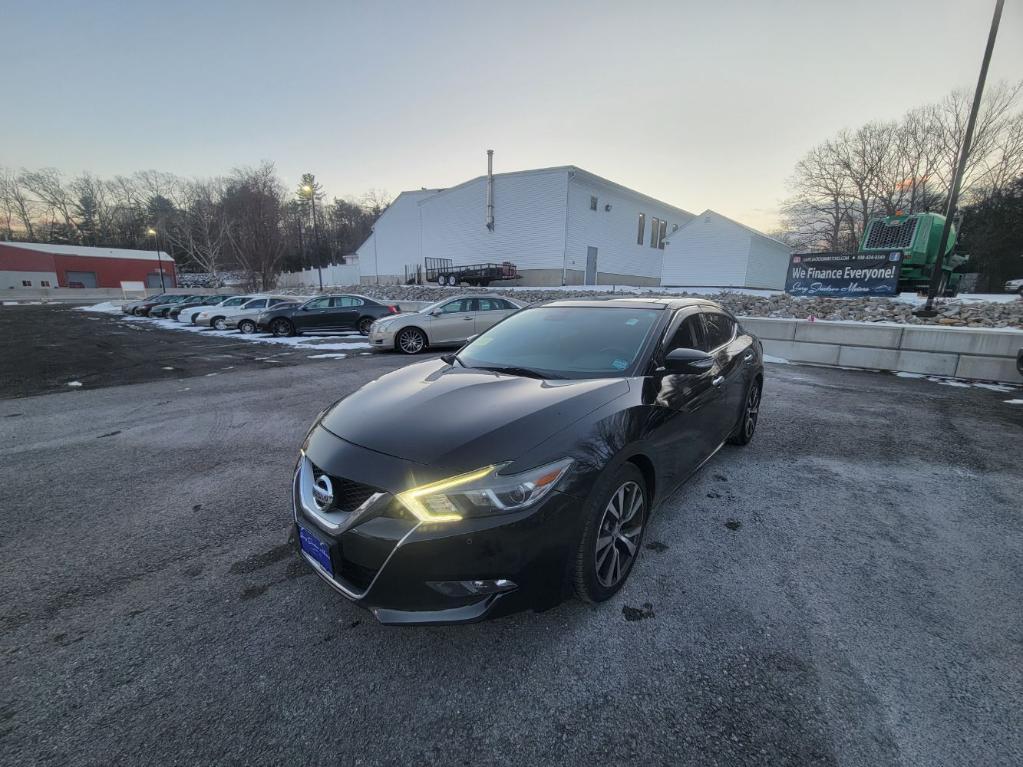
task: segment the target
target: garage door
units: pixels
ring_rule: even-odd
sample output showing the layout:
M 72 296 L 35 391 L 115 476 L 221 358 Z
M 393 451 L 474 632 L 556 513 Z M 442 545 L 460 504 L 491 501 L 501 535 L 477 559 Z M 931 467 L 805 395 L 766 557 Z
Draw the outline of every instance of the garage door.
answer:
M 161 279 L 161 274 L 158 272 L 146 274 L 146 287 L 153 289 L 157 288 L 164 289 L 167 287 L 172 287 L 169 276 L 164 276 L 163 282 Z
M 66 276 L 68 287 L 93 288 L 97 288 L 98 286 L 95 272 L 87 272 L 67 271 Z

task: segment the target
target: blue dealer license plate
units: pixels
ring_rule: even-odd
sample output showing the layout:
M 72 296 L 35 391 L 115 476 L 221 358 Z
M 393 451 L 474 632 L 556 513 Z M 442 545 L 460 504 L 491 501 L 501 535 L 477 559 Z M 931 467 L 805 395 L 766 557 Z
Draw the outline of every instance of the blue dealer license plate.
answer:
M 307 554 L 326 571 L 329 575 L 333 576 L 333 568 L 330 550 L 330 546 L 299 525 L 300 543 L 302 551 Z

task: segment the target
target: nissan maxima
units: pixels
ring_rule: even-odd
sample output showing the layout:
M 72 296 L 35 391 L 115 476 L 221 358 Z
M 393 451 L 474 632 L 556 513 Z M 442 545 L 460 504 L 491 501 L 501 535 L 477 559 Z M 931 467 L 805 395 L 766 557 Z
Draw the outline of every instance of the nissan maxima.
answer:
M 751 441 L 757 424 L 763 383 L 762 344 L 716 303 L 697 299 L 562 300 L 519 311 L 469 342 L 457 352 L 392 371 L 331 405 L 317 417 L 302 446 L 294 477 L 294 541 L 300 555 L 326 583 L 388 624 L 436 624 L 470 622 L 528 608 L 545 609 L 573 593 L 589 603 L 606 601 L 622 587 L 638 558 L 652 511 L 727 442 L 743 445 Z

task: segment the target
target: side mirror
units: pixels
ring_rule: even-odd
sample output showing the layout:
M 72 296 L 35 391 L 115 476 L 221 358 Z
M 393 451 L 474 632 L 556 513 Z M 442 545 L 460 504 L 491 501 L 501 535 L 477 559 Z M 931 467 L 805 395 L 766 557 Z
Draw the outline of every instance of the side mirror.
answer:
M 443 312 L 440 310 L 435 310 L 431 312 L 430 311 L 430 315 L 434 317 L 440 316 Z
M 665 359 L 665 369 L 669 372 L 679 374 L 702 374 L 712 369 L 715 361 L 714 357 L 700 350 L 685 348 L 677 348 L 668 353 Z

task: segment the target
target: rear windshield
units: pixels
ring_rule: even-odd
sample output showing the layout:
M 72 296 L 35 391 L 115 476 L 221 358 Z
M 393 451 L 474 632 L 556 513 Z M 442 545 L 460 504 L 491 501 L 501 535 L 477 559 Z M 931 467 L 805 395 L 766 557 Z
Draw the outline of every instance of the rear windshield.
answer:
M 458 353 L 458 359 L 469 367 L 522 367 L 559 377 L 575 378 L 621 376 L 632 366 L 661 314 L 660 310 L 604 307 L 540 307 L 520 311 L 481 335 Z

